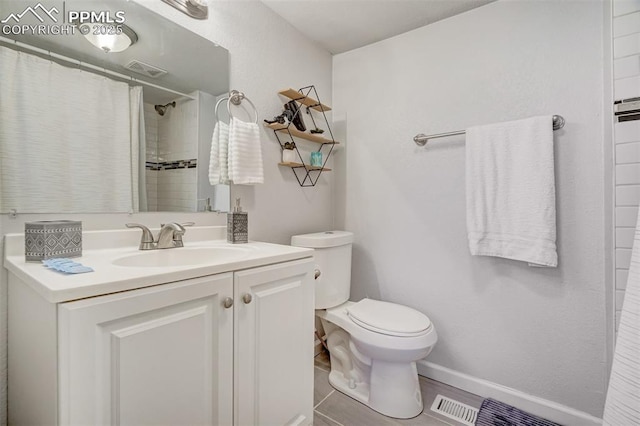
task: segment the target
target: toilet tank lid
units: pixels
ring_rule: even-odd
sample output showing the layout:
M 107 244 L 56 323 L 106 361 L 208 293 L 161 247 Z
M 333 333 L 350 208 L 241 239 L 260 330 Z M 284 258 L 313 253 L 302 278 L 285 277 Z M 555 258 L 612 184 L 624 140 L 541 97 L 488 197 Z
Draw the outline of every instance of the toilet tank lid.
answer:
M 293 246 L 311 248 L 323 248 L 340 246 L 353 243 L 353 233 L 346 231 L 325 231 L 327 232 L 322 232 L 299 235 L 296 235 L 291 238 L 291 245 Z

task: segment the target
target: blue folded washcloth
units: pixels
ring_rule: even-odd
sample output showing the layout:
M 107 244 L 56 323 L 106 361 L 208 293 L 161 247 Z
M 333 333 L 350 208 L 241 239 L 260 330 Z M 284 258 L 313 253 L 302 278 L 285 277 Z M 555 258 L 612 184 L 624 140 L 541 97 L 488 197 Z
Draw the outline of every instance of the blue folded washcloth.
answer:
M 45 266 L 51 269 L 68 274 L 74 274 L 85 273 L 94 271 L 92 268 L 85 266 L 70 259 L 66 258 L 56 258 L 54 259 L 48 259 L 41 261 Z

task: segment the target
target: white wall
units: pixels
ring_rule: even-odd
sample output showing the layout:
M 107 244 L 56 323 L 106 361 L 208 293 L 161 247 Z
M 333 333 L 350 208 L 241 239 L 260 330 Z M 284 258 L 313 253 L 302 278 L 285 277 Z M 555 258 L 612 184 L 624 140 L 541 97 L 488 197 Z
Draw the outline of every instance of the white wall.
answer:
M 297 88 L 315 83 L 326 104 L 331 104 L 331 57 L 328 52 L 307 40 L 296 30 L 259 1 L 210 1 L 210 18 L 205 21 L 197 21 L 156 0 L 138 0 L 146 6 L 228 49 L 230 57 L 230 87 L 245 92 L 257 107 L 260 121 L 281 113 L 283 100 L 277 95 L 277 91 L 289 87 Z M 262 146 L 265 174 L 265 184 L 254 187 L 232 188 L 232 196 L 242 196 L 243 206 L 249 213 L 249 239 L 280 243 L 288 243 L 292 234 L 328 229 L 332 227 L 331 174 L 324 174 L 315 188 L 299 188 L 290 169 L 279 168 L 280 148 L 272 133 L 263 131 Z M 122 228 L 126 222 L 140 222 L 155 226 L 168 221 L 194 221 L 200 225 L 226 224 L 226 216 L 213 213 L 146 213 L 131 215 L 124 214 L 62 215 L 19 215 L 16 219 L 0 214 L 0 235 L 12 232 L 24 232 L 24 221 L 58 218 L 83 220 L 84 229 Z M 6 270 L 0 270 L 0 424 L 6 417 Z
M 412 306 L 428 314 L 437 328 L 439 340 L 428 360 L 441 366 L 599 416 L 603 408 L 607 366 L 606 347 L 603 156 L 603 9 L 601 1 L 498 1 L 455 17 L 334 57 L 334 113 L 346 141 L 346 149 L 336 154 L 337 185 L 336 224 L 357 234 L 353 257 L 352 298 L 375 297 Z M 463 136 L 434 140 L 421 149 L 411 140 L 416 133 L 432 134 L 541 114 L 562 114 L 566 120 L 565 128 L 555 133 L 559 265 L 558 269 L 532 268 L 521 262 L 495 258 L 469 256 L 466 239 Z

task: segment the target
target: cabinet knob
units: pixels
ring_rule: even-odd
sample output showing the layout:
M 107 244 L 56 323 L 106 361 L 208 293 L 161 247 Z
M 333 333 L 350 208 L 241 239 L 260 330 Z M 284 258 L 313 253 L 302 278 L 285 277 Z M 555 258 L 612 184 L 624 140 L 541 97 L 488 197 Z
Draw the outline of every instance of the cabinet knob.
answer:
M 318 269 L 315 269 L 314 277 L 316 280 L 320 277 L 321 273 L 322 272 Z
M 226 297 L 223 301 L 223 306 L 228 309 L 229 308 L 233 306 L 233 299 L 230 297 Z
M 249 304 L 252 300 L 252 298 L 251 294 L 247 293 L 242 296 L 242 299 L 245 304 Z

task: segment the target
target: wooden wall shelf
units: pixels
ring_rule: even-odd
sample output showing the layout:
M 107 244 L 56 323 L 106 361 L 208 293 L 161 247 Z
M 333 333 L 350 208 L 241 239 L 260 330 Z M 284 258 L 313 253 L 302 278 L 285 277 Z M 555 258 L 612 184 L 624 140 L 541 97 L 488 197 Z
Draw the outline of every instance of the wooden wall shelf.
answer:
M 314 85 L 304 87 L 297 91 L 293 89 L 283 90 L 277 93 L 308 107 L 307 111 L 315 127 L 317 127 L 311 109 L 320 112 L 326 125 L 325 132 L 321 134 L 299 131 L 290 121 L 287 125 L 276 122 L 270 123 L 265 122 L 265 126 L 273 130 L 282 150 L 284 150 L 286 145 L 293 144 L 293 148 L 297 153 L 297 157 L 303 162 L 279 162 L 279 166 L 291 168 L 300 186 L 305 187 L 315 186 L 323 172 L 332 170 L 325 167 L 335 145 L 339 143 L 335 141 L 325 112 L 332 110 L 329 106 L 322 104 L 316 99 L 320 99 Z M 322 166 L 313 166 L 306 164 L 304 160 L 305 156 L 301 154 L 293 138 L 300 138 L 320 145 L 316 152 L 322 153 L 324 146 L 328 147 L 323 154 L 323 161 Z M 302 112 L 304 108 L 296 108 L 292 121 Z M 316 98 L 309 97 L 312 92 Z M 286 147 L 291 150 L 291 145 Z
M 330 111 L 331 107 L 327 106 L 312 98 L 307 96 L 300 92 L 290 88 L 288 89 L 282 90 L 278 93 L 291 99 L 296 101 L 317 111 Z
M 332 169 L 319 166 L 313 166 L 300 163 L 292 162 L 280 162 L 279 165 L 282 166 L 293 168 L 304 168 L 308 170 L 323 171 L 331 171 Z
M 289 132 L 293 136 L 307 140 L 315 143 L 324 144 L 339 144 L 339 142 L 328 139 L 318 135 L 299 131 L 293 125 L 287 126 L 282 124 L 276 123 L 264 123 L 266 127 L 267 127 L 275 131 L 284 132 Z

